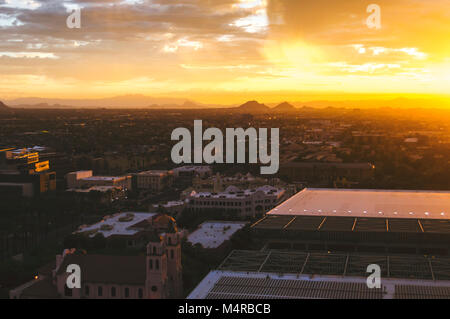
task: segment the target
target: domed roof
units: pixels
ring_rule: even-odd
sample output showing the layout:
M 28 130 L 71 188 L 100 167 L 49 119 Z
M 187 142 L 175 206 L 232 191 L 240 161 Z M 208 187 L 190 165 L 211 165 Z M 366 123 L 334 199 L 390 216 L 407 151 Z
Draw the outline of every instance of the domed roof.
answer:
M 153 224 L 157 226 L 160 229 L 166 229 L 167 234 L 168 233 L 174 233 L 178 232 L 176 221 L 174 218 L 166 214 L 161 214 L 154 217 Z

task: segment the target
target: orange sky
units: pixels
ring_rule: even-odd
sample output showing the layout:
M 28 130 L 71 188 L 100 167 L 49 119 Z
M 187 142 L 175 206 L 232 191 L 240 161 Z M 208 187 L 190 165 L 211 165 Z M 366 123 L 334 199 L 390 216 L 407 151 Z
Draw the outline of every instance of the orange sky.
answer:
M 252 98 L 268 103 L 284 100 L 345 99 L 442 96 L 450 93 L 450 0 L 313 0 L 89 0 L 65 2 L 58 0 L 0 0 L 0 98 L 5 99 L 32 96 L 61 98 L 94 98 L 130 94 L 181 97 L 205 103 L 237 103 Z M 67 8 L 75 4 L 81 5 L 82 29 L 70 29 L 66 28 Z M 365 12 L 370 3 L 377 3 L 381 9 L 381 29 L 370 29 L 365 22 L 370 13 Z

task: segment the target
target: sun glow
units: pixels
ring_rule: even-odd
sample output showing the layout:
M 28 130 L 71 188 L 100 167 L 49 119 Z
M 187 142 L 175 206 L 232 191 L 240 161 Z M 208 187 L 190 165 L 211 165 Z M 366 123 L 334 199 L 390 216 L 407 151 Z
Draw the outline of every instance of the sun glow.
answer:
M 449 0 L 436 0 L 432 2 L 415 2 L 405 8 L 403 0 L 380 0 L 382 15 L 381 29 L 369 29 L 364 22 L 367 18 L 366 5 L 328 0 L 306 1 L 233 0 L 219 1 L 190 1 L 180 10 L 181 3 L 172 2 L 125 0 L 118 5 L 108 4 L 90 4 L 77 0 L 70 2 L 84 7 L 82 29 L 77 32 L 60 25 L 68 17 L 64 1 L 53 11 L 59 18 L 43 21 L 39 18 L 49 14 L 49 7 L 36 0 L 8 0 L 0 7 L 9 9 L 0 15 L 0 99 L 31 96 L 96 98 L 114 95 L 143 94 L 147 95 L 187 97 L 198 102 L 223 104 L 238 103 L 247 98 L 265 100 L 303 99 L 306 94 L 315 94 L 319 98 L 344 93 L 350 100 L 362 93 L 368 96 L 387 94 L 402 97 L 425 95 L 448 95 L 450 91 L 450 44 L 447 40 L 450 34 L 450 22 L 447 11 L 442 9 Z M 58 33 L 47 33 L 56 29 Z

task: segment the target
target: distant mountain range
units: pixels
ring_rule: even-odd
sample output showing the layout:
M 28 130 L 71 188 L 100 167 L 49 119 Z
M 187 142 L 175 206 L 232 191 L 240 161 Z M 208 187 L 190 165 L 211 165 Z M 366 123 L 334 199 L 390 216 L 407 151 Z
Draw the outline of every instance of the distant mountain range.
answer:
M 153 97 L 142 95 L 125 95 L 116 97 L 97 99 L 58 99 L 33 97 L 27 98 L 20 98 L 7 101 L 8 105 L 17 108 L 52 108 L 56 109 L 71 108 L 151 108 L 160 109 L 171 108 L 186 109 L 222 107 L 228 107 L 221 105 L 208 105 L 194 102 L 186 99 L 159 97 Z
M 359 100 L 345 100 L 333 101 L 321 100 L 305 102 L 284 102 L 280 104 L 262 104 L 256 101 L 249 101 L 240 106 L 234 105 L 204 104 L 186 99 L 166 97 L 154 97 L 142 95 L 125 95 L 116 97 L 97 99 L 62 99 L 40 98 L 33 97 L 27 98 L 21 98 L 4 101 L 10 108 L 40 109 L 44 108 L 55 109 L 86 108 L 133 108 L 156 109 L 192 109 L 233 108 L 240 112 L 257 113 L 286 113 L 293 112 L 306 107 L 315 108 L 327 108 L 332 107 L 339 108 L 362 109 L 392 107 L 393 108 L 446 108 L 450 109 L 450 99 L 412 99 L 400 98 L 388 100 L 375 99 Z
M 286 102 L 284 102 L 272 108 L 264 104 L 262 104 L 256 101 L 250 101 L 238 107 L 237 106 L 237 110 L 241 112 L 256 113 L 284 113 L 293 112 L 297 111 L 297 108 L 290 104 Z

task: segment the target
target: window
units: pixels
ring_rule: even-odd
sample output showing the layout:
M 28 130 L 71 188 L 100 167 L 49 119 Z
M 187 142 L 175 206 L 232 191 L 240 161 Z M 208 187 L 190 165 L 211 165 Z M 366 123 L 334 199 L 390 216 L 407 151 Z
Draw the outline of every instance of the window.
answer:
M 151 258 L 149 261 L 149 269 L 153 269 L 153 261 Z
M 141 299 L 143 298 L 143 292 L 142 288 L 139 288 L 138 293 L 138 298 Z
M 112 297 L 116 297 L 116 289 L 117 288 L 113 287 L 111 289 L 111 295 Z
M 170 252 L 171 259 L 174 259 L 174 251 L 173 248 Z
M 104 287 L 100 286 L 98 288 L 98 296 L 101 297 L 103 296 L 103 288 Z
M 158 271 L 159 269 L 159 260 L 156 260 L 155 263 L 155 267 Z
M 130 294 L 129 288 L 125 288 L 124 295 L 125 293 L 125 298 L 129 298 Z
M 152 286 L 151 290 L 153 291 L 151 292 L 157 292 L 157 290 L 158 290 L 156 286 Z
M 89 296 L 90 294 L 90 288 L 87 284 L 85 287 L 85 296 Z

